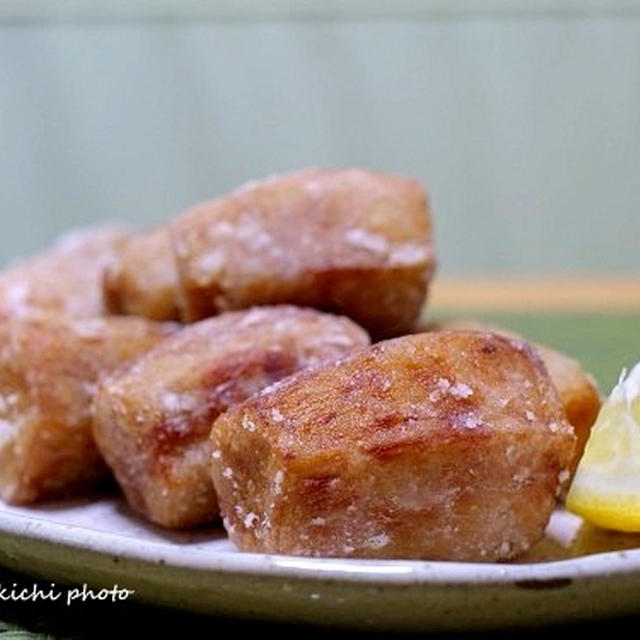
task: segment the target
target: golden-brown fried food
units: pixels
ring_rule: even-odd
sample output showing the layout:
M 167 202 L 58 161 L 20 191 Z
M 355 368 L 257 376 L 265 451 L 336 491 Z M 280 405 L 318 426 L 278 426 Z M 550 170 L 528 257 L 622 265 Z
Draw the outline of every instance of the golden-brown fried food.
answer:
M 89 317 L 102 315 L 105 311 L 102 298 L 102 283 L 103 271 L 116 256 L 117 251 L 128 235 L 123 230 L 113 227 L 100 227 L 73 231 L 62 236 L 53 246 L 43 253 L 16 264 L 0 274 L 0 317 L 29 314 L 34 311 L 60 313 L 72 316 Z
M 177 302 L 177 275 L 174 257 L 168 232 L 165 227 L 132 236 L 121 247 L 118 257 L 105 272 L 104 285 L 105 303 L 109 312 L 141 316 L 156 320 L 179 320 L 179 313 Z
M 26 316 L 0 320 L 0 496 L 7 502 L 22 504 L 53 498 L 92 488 L 108 472 L 93 442 L 91 432 L 91 405 L 96 385 L 100 376 L 152 347 L 174 330 L 172 326 L 155 324 L 139 318 L 70 319 L 57 315 Z
M 212 431 L 212 475 L 229 537 L 241 550 L 302 555 L 485 561 L 505 560 L 517 556 L 541 538 L 572 455 L 575 437 L 540 358 L 524 343 L 484 333 L 444 332 L 407 336 L 383 342 L 332 365 L 299 374 L 229 410 L 215 422 Z
M 585 371 L 577 361 L 547 346 L 538 343 L 533 345 L 540 355 L 559 394 L 568 420 L 574 428 L 577 439 L 574 457 L 569 468 L 572 476 L 582 455 L 592 427 L 598 415 L 601 406 L 600 393 L 595 379 Z M 430 328 L 441 330 L 465 330 L 488 331 L 516 339 L 525 339 L 514 332 L 470 320 L 455 319 L 439 323 Z
M 290 303 L 344 314 L 352 318 L 377 338 L 400 334 L 411 329 L 421 310 L 434 267 L 432 228 L 426 195 L 418 183 L 406 178 L 360 170 L 307 170 L 252 183 L 223 199 L 202 205 L 178 217 L 170 227 L 177 262 L 183 320 L 190 321 L 225 311 L 261 304 Z
M 102 384 L 96 399 L 94 432 L 97 443 L 132 507 L 153 522 L 169 527 L 183 527 L 209 521 L 219 514 L 209 468 L 211 451 L 209 436 L 213 420 L 230 406 L 298 370 L 335 359 L 369 344 L 366 333 L 349 320 L 313 311 L 284 306 L 259 308 L 242 312 L 231 312 L 189 326 L 140 359 L 129 369 L 113 376 Z

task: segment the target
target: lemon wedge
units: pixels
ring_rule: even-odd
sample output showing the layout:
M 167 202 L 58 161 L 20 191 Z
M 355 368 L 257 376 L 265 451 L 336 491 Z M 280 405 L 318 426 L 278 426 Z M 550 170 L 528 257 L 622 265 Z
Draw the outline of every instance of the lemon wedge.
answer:
M 627 532 L 640 532 L 640 363 L 638 363 L 627 377 L 623 371 L 619 381 L 604 404 L 593 427 L 582 458 L 577 469 L 566 500 L 567 509 L 596 525 L 608 529 Z

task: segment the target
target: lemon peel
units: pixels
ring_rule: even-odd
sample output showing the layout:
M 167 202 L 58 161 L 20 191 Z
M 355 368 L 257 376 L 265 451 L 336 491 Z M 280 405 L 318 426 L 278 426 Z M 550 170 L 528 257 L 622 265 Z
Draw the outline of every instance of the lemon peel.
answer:
M 604 404 L 593 427 L 582 458 L 577 469 L 566 500 L 566 508 L 594 524 L 604 528 L 627 532 L 640 532 L 640 363 L 638 363 L 627 376 L 624 370 L 619 381 Z

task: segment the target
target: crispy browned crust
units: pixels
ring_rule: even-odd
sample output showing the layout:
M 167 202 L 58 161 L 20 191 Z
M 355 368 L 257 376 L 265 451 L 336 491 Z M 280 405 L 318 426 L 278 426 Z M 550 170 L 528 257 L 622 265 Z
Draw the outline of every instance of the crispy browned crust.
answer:
M 409 331 L 421 311 L 434 268 L 434 255 L 431 222 L 426 194 L 418 183 L 406 178 L 360 170 L 306 170 L 249 184 L 227 197 L 202 205 L 178 217 L 170 227 L 177 262 L 183 319 L 190 321 L 225 311 L 260 304 L 287 303 L 313 307 L 350 316 L 378 339 Z
M 601 405 L 601 397 L 596 381 L 592 376 L 585 372 L 579 362 L 563 354 L 543 345 L 535 344 L 560 395 L 569 422 L 573 425 L 577 439 L 576 450 L 570 468 L 572 476 L 581 458 L 592 427 L 598 416 Z
M 0 322 L 0 494 L 6 502 L 25 504 L 66 495 L 92 488 L 108 472 L 93 442 L 91 432 L 91 403 L 99 377 L 148 349 L 168 335 L 174 328 L 135 318 L 72 319 L 49 315 L 7 318 Z
M 533 345 L 540 355 L 559 394 L 568 420 L 574 428 L 577 439 L 574 457 L 570 465 L 570 469 L 572 476 L 582 455 L 592 427 L 596 420 L 601 406 L 601 397 L 596 381 L 592 376 L 585 372 L 580 363 L 572 358 L 545 345 L 537 343 Z M 434 325 L 430 329 L 451 330 L 466 330 L 489 331 L 517 339 L 524 339 L 514 332 L 470 320 L 453 319 Z M 429 329 L 425 326 L 423 330 Z
M 240 550 L 298 555 L 491 561 L 513 558 L 540 539 L 554 505 L 556 492 L 572 457 L 575 439 L 542 362 L 525 343 L 485 333 L 443 332 L 408 336 L 380 343 L 330 366 L 299 374 L 229 410 L 216 421 L 212 430 L 212 475 L 229 536 Z
M 105 272 L 104 283 L 104 294 L 106 307 L 110 313 L 137 315 L 156 320 L 179 320 L 179 313 L 177 302 L 177 274 L 169 234 L 166 227 L 132 236 L 122 246 L 117 257 Z
M 45 252 L 12 266 L 0 274 L 0 317 L 29 314 L 35 311 L 40 312 L 60 313 L 80 317 L 90 317 L 102 315 L 105 311 L 102 296 L 102 278 L 104 270 L 116 256 L 120 246 L 125 242 L 127 235 L 123 230 L 113 227 L 99 227 L 74 231 L 66 234 Z
M 153 522 L 169 527 L 184 527 L 209 521 L 217 515 L 217 502 L 210 477 L 209 464 L 211 450 L 208 438 L 213 420 L 230 406 L 296 371 L 335 359 L 370 344 L 366 333 L 349 320 L 314 311 L 284 306 L 257 308 L 249 311 L 228 313 L 189 326 L 140 359 L 129 369 L 108 379 L 102 384 L 95 403 L 95 435 L 97 443 L 132 507 Z

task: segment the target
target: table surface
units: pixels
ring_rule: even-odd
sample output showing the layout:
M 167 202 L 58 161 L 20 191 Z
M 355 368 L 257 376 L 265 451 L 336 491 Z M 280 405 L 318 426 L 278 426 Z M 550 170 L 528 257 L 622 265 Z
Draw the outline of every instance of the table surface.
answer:
M 0 601 L 0 640 L 15 638 L 86 638 L 111 637 L 129 628 L 143 628 L 146 635 L 165 637 L 182 633 L 187 627 L 194 633 L 199 630 L 224 634 L 231 631 L 249 633 L 271 631 L 280 634 L 299 633 L 300 629 L 256 621 L 235 621 L 173 611 L 130 602 L 113 604 L 107 603 L 83 604 L 69 608 L 60 603 L 6 603 Z M 480 311 L 473 313 L 441 308 L 438 312 L 430 315 L 431 319 L 456 316 L 472 317 L 515 330 L 532 340 L 543 341 L 579 359 L 599 382 L 604 393 L 608 393 L 617 379 L 622 367 L 629 367 L 640 360 L 640 312 L 628 312 L 611 314 L 582 312 L 577 314 L 566 312 L 525 313 Z M 631 624 L 638 626 L 640 617 L 635 617 L 566 627 L 576 631 L 611 631 Z M 32 577 L 16 574 L 0 569 L 0 586 L 9 587 L 13 584 L 31 586 L 35 583 Z M 304 634 L 326 634 L 326 630 L 305 628 Z M 356 636 L 360 634 L 331 631 L 332 634 Z

